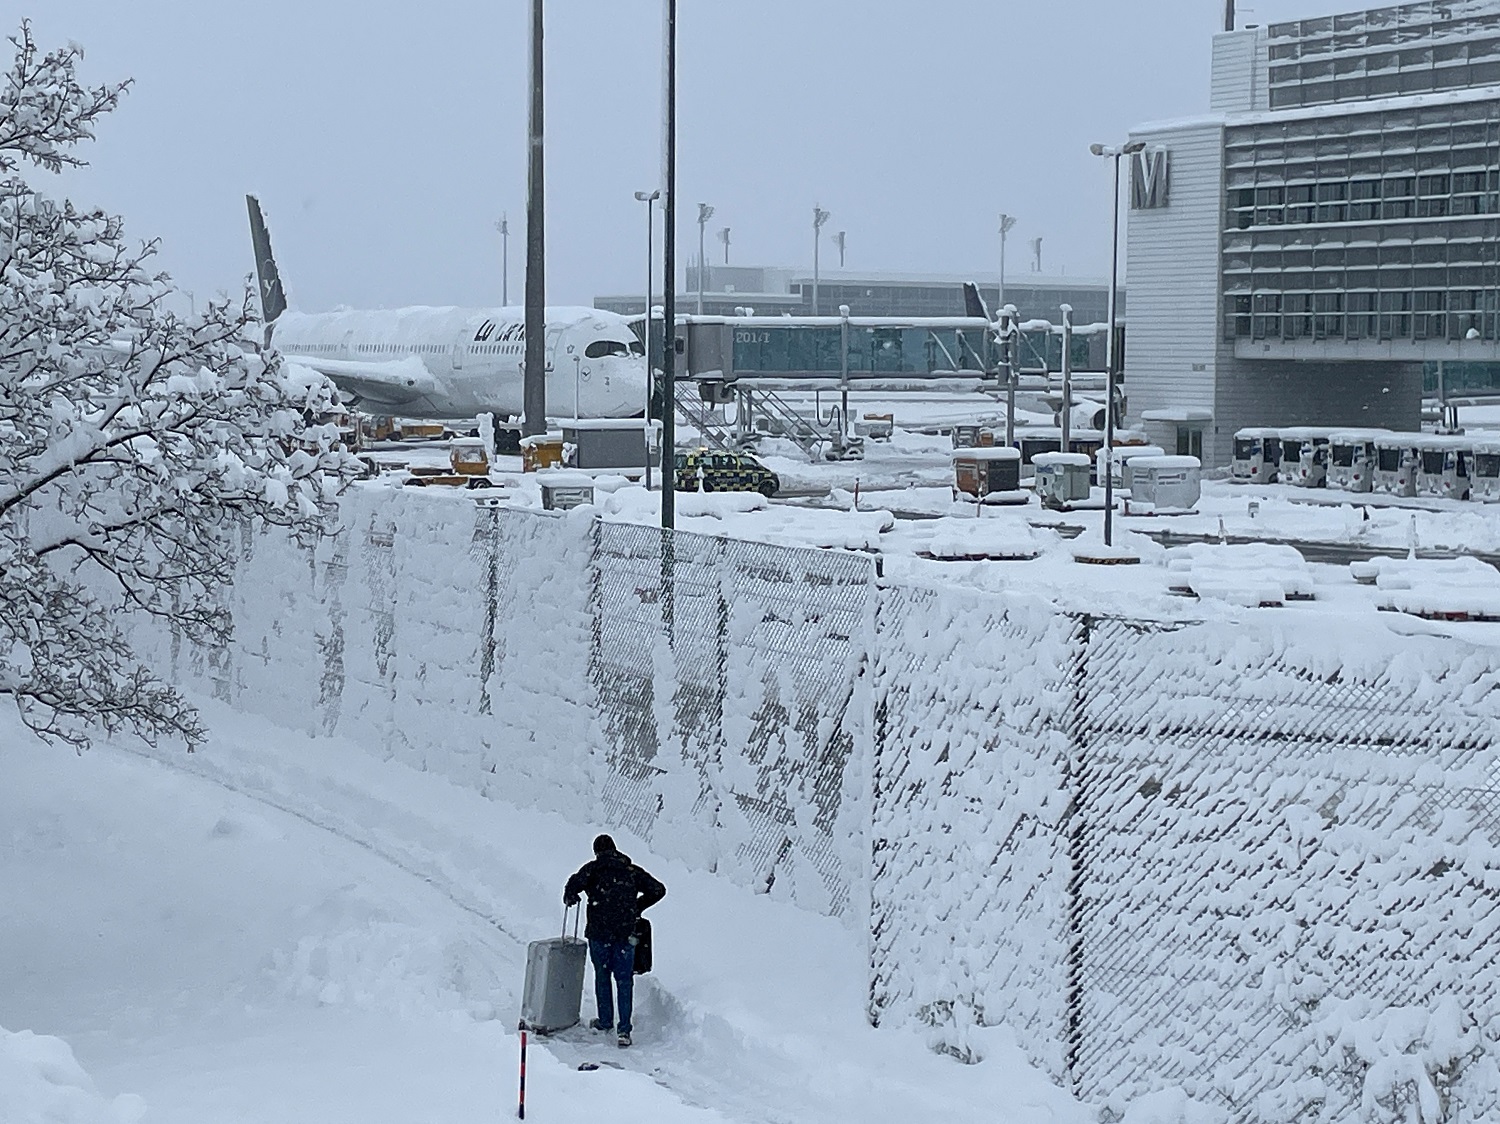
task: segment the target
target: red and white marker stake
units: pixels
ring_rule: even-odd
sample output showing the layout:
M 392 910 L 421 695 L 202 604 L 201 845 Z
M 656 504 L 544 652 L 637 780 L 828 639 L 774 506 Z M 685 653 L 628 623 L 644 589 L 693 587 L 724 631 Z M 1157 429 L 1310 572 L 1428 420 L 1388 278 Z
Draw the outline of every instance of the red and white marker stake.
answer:
M 526 1057 L 527 1053 L 527 1028 L 523 1021 L 519 1026 L 520 1040 L 520 1067 L 519 1090 L 518 1118 L 524 1120 L 525 1114 Z

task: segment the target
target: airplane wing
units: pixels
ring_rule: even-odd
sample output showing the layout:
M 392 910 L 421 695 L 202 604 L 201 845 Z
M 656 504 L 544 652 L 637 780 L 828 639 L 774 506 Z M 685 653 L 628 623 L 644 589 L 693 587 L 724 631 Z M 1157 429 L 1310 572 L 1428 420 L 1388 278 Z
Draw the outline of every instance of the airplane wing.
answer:
M 381 362 L 367 362 L 288 353 L 282 353 L 287 360 L 309 367 L 330 378 L 339 389 L 355 399 L 357 403 L 393 408 L 441 392 L 441 386 L 417 356 Z

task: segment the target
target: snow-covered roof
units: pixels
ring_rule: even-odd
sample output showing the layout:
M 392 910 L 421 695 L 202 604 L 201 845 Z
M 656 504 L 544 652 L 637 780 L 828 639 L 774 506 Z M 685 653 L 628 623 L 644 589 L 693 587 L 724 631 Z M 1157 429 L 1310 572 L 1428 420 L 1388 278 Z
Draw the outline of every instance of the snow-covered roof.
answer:
M 1088 467 L 1091 462 L 1090 456 L 1083 453 L 1061 452 L 1046 452 L 1035 454 L 1032 458 L 1033 465 L 1042 467 L 1059 466 L 1071 466 Z
M 997 446 L 995 447 L 979 447 L 957 448 L 953 450 L 951 455 L 953 460 L 988 461 L 1018 461 L 1022 458 L 1020 450 L 1012 447 Z
M 1132 469 L 1136 472 L 1155 470 L 1176 470 L 1201 468 L 1201 462 L 1198 457 L 1179 455 L 1163 455 L 1159 456 L 1136 457 L 1131 462 Z
M 1212 420 L 1213 416 L 1212 410 L 1204 407 L 1173 407 L 1169 408 L 1142 411 L 1141 416 L 1144 421 L 1159 422 L 1173 422 L 1180 423 Z

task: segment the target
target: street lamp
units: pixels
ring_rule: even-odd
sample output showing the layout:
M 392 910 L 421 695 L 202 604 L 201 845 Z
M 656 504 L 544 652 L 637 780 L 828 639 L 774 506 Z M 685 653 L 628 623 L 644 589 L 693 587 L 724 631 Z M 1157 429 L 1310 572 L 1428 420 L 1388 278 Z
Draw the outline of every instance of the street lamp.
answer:
M 502 218 L 495 224 L 495 228 L 502 238 L 502 306 L 508 306 L 508 217 L 502 213 Z
M 1120 169 L 1120 157 L 1143 151 L 1145 142 L 1136 141 L 1113 147 L 1096 143 L 1089 145 L 1092 155 L 1112 159 L 1114 168 L 1112 212 L 1111 270 L 1108 294 L 1108 326 L 1106 360 L 1106 420 L 1104 446 L 1105 450 L 1105 501 L 1103 533 L 1106 546 L 1112 545 L 1113 451 L 1117 374 L 1116 324 Z
M 819 256 L 821 229 L 831 216 L 829 212 L 815 204 L 813 216 L 813 225 L 815 237 L 814 252 L 814 268 L 812 302 L 812 315 L 818 315 L 819 268 Z
M 653 205 L 661 196 L 660 188 L 649 192 L 639 191 L 634 192 L 634 198 L 645 205 L 647 217 L 648 248 L 645 299 L 645 318 L 643 324 L 643 334 L 647 371 L 645 413 L 647 450 L 644 481 L 647 491 L 651 489 L 651 468 L 649 446 L 650 420 L 654 375 L 652 360 L 653 326 L 652 322 L 653 254 L 654 243 L 653 230 Z
M 1000 251 L 1000 267 L 997 309 L 1003 309 L 1005 305 L 1005 259 L 1006 239 L 1009 232 L 1016 224 L 1016 218 L 1002 212 L 999 217 Z
M 839 231 L 832 237 L 839 253 L 840 270 L 845 267 L 846 239 L 846 231 Z
M 699 245 L 699 252 L 697 296 L 697 315 L 703 315 L 704 276 L 706 267 L 705 262 L 704 239 L 706 223 L 714 213 L 714 207 L 705 203 L 699 202 L 698 207 Z
M 729 258 L 730 238 L 731 228 L 725 227 L 719 230 L 717 236 L 719 241 L 723 244 L 724 250 L 724 265 L 729 265 Z

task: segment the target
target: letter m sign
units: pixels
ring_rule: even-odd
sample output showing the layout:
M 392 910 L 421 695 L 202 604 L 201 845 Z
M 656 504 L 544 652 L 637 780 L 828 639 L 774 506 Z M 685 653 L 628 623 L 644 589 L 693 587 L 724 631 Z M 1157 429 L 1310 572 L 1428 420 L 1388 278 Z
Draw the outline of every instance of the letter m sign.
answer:
M 1148 149 L 1132 154 L 1131 161 L 1130 203 L 1131 209 L 1149 209 L 1162 208 L 1168 206 L 1169 164 L 1169 151 L 1164 148 Z

